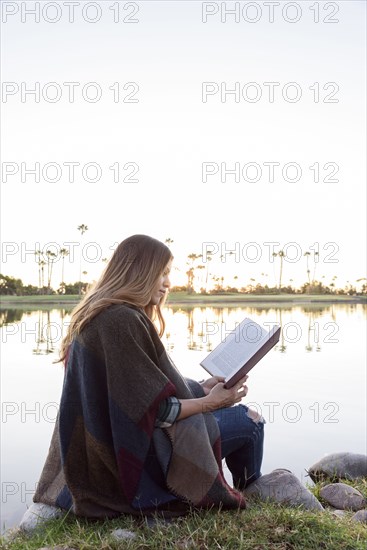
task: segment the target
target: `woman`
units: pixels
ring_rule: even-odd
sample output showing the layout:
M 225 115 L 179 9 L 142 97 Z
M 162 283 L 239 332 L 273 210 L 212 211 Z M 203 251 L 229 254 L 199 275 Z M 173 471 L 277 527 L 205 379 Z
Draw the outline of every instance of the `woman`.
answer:
M 168 515 L 184 514 L 190 506 L 205 507 L 214 505 L 229 508 L 245 507 L 244 494 L 226 484 L 221 467 L 221 457 L 225 457 L 236 487 L 242 489 L 260 476 L 263 439 L 263 420 L 242 405 L 234 407 L 247 393 L 244 379 L 231 389 L 224 389 L 223 379 L 214 377 L 200 384 L 182 377 L 167 354 L 161 340 L 165 325 L 161 310 L 170 285 L 169 276 L 172 260 L 170 249 L 159 241 L 144 235 L 134 235 L 122 241 L 115 251 L 99 280 L 74 310 L 68 332 L 62 344 L 60 360 L 64 361 L 66 370 L 58 416 L 48 456 L 33 500 L 62 508 L 87 517 L 111 517 L 124 513 L 149 515 L 158 511 Z

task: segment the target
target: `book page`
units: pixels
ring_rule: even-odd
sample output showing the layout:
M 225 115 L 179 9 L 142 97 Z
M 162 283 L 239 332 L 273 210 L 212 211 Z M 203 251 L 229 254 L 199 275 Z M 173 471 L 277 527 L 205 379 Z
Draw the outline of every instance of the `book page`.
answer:
M 269 333 L 256 323 L 249 319 L 244 319 L 236 328 L 236 329 L 227 336 L 225 340 L 218 345 L 200 364 L 214 375 L 224 376 L 226 378 L 235 372 L 247 362 L 262 346 L 268 338 Z

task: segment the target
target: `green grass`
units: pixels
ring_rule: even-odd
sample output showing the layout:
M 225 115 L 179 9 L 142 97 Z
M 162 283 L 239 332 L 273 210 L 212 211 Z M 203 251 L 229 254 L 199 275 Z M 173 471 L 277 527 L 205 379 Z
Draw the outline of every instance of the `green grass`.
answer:
M 226 511 L 212 510 L 199 512 L 195 511 L 168 524 L 159 524 L 153 529 L 148 527 L 143 520 L 126 516 L 114 520 L 92 521 L 69 515 L 48 522 L 31 536 L 20 534 L 10 541 L 0 540 L 0 548 L 6 550 L 37 550 L 42 547 L 59 545 L 80 550 L 114 550 L 120 548 L 127 548 L 132 550 L 155 549 L 205 549 L 281 550 L 364 550 L 367 546 L 367 526 L 350 519 L 354 512 L 348 511 L 343 519 L 335 517 L 330 510 L 313 512 L 268 502 L 261 502 L 255 496 L 247 498 L 247 509 L 239 511 Z M 118 528 L 127 529 L 136 533 L 136 538 L 131 541 L 117 542 L 111 536 L 112 531 Z M 352 482 L 344 481 L 360 490 L 363 495 L 367 498 L 367 479 L 360 479 Z M 321 486 L 329 483 L 329 481 L 308 486 L 318 499 Z
M 214 304 L 226 306 L 235 304 L 240 305 L 248 303 L 254 304 L 287 303 L 300 304 L 311 303 L 367 303 L 367 296 L 325 295 L 276 294 L 274 295 L 254 295 L 231 293 L 220 295 L 212 295 L 190 294 L 183 292 L 175 292 L 169 294 L 166 305 Z M 67 305 L 72 307 L 79 302 L 79 296 L 75 295 L 37 295 L 35 296 L 1 296 L 0 301 L 0 309 L 4 309 L 26 305 L 31 306 L 40 305 L 44 306 L 53 305 Z
M 8 543 L 3 541 L 0 547 L 6 550 L 34 550 L 47 546 L 61 545 L 79 550 L 97 549 L 102 550 L 128 548 L 133 550 L 154 549 L 195 549 L 294 550 L 365 550 L 367 543 L 367 528 L 359 523 L 351 522 L 349 518 L 335 518 L 330 512 L 309 512 L 270 503 L 260 503 L 253 499 L 247 498 L 248 509 L 240 511 L 212 511 L 194 512 L 167 525 L 159 525 L 153 529 L 149 528 L 142 522 L 138 522 L 130 517 L 106 521 L 95 522 L 70 516 L 48 522 L 43 528 L 29 537 L 23 535 Z M 111 532 L 117 528 L 133 530 L 137 535 L 136 540 L 120 542 L 112 541 Z
M 9 302 L 10 303 L 18 303 L 22 302 L 31 303 L 44 303 L 57 302 L 64 303 L 75 302 L 75 303 L 79 302 L 79 295 L 56 295 L 42 295 L 20 296 L 12 296 L 4 295 L 0 297 L 0 302 L 3 303 Z
M 222 303 L 226 304 L 235 303 L 251 303 L 255 302 L 260 303 L 277 303 L 281 302 L 288 303 L 331 302 L 336 303 L 367 303 L 367 296 L 328 295 L 285 294 L 263 295 L 231 293 L 220 295 L 212 295 L 190 294 L 183 292 L 169 293 L 166 305 L 182 303 Z
M 178 518 L 167 524 L 158 523 L 155 528 L 149 528 L 143 519 L 125 515 L 117 519 L 101 521 L 94 521 L 76 517 L 70 513 L 57 520 L 50 520 L 31 535 L 18 534 L 9 540 L 0 539 L 0 548 L 4 550 L 37 550 L 43 547 L 59 546 L 79 550 L 114 550 L 120 548 L 127 548 L 133 550 L 156 549 L 175 549 L 210 550 L 214 549 L 253 550 L 365 550 L 367 546 L 367 526 L 358 522 L 351 521 L 352 511 L 347 511 L 345 516 L 341 518 L 333 515 L 329 509 L 324 511 L 307 511 L 270 502 L 260 502 L 256 496 L 247 497 L 247 506 L 246 510 L 222 511 L 216 509 L 201 512 L 193 511 L 185 517 Z M 135 540 L 119 542 L 113 539 L 111 535 L 112 531 L 119 528 L 135 531 L 136 536 Z M 367 499 L 367 478 L 351 481 L 343 481 L 359 490 Z M 330 481 L 307 485 L 314 495 L 321 500 L 319 494 L 321 487 Z

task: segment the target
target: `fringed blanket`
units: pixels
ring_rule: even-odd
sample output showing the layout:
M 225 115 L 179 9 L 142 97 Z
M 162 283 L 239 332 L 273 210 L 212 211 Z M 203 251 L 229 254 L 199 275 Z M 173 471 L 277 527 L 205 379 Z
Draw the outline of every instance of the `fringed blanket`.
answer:
M 245 508 L 244 496 L 226 483 L 222 472 L 219 429 L 212 413 L 197 414 L 176 422 L 169 428 L 155 428 L 155 421 L 160 401 L 171 395 L 184 399 L 203 395 L 201 386 L 182 377 L 168 355 L 151 321 L 138 307 L 123 304 L 110 306 L 92 320 L 70 345 L 60 406 L 48 456 L 33 500 L 71 510 L 76 514 L 89 517 L 112 517 L 123 513 L 148 515 L 157 511 L 170 515 L 186 513 L 190 507 L 221 506 L 225 508 Z

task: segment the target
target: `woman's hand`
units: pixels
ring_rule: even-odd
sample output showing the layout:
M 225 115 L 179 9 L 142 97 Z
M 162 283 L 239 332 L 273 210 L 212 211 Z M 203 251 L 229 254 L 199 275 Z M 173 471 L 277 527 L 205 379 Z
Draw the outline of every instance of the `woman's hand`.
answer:
M 224 388 L 224 382 L 218 382 L 213 386 L 208 395 L 204 398 L 206 406 L 206 411 L 211 411 L 216 410 L 220 408 L 229 407 L 241 401 L 243 397 L 247 395 L 248 391 L 248 387 L 244 385 L 248 377 L 247 375 L 239 381 L 236 385 L 228 389 Z
M 213 387 L 215 387 L 218 383 L 223 382 L 224 382 L 225 378 L 223 377 L 218 376 L 214 376 L 201 383 L 201 385 L 206 396 L 207 395 L 208 395 Z
M 248 388 L 244 384 L 248 377 L 247 375 L 236 384 L 236 385 L 229 389 L 224 389 L 224 378 L 215 376 L 200 384 L 206 393 L 205 397 L 189 399 L 180 399 L 181 407 L 180 413 L 176 420 L 180 420 L 195 414 L 209 412 L 222 408 L 231 406 L 236 403 L 240 402 L 243 397 L 247 394 Z

